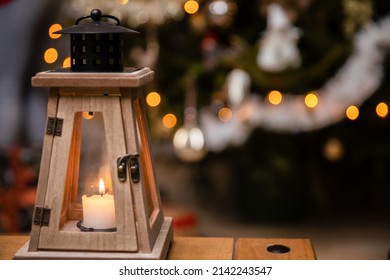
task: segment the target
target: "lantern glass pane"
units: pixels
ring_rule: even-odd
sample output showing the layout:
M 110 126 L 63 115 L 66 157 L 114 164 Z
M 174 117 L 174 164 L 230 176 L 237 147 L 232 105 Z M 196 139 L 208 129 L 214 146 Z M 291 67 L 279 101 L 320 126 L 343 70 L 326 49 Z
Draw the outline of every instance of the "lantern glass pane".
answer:
M 115 208 L 110 169 L 107 152 L 103 114 L 100 112 L 77 112 L 75 116 L 70 155 L 69 154 L 68 179 L 65 194 L 62 213 L 62 226 L 66 225 L 68 221 L 82 222 L 77 227 L 81 230 L 86 230 L 92 228 L 96 230 L 104 230 L 111 229 L 115 230 Z M 66 226 L 62 228 L 66 230 L 70 227 Z
M 135 108 L 137 119 L 137 129 L 138 139 L 141 139 L 140 144 L 141 157 L 141 162 L 142 170 L 144 170 L 143 178 L 145 185 L 146 203 L 149 216 L 149 220 L 152 226 L 155 220 L 154 219 L 159 210 L 159 203 L 156 199 L 157 195 L 157 191 L 155 179 L 154 179 L 152 163 L 151 159 L 148 155 L 150 154 L 150 149 L 148 140 L 148 136 L 146 132 L 148 130 L 147 125 L 144 118 L 142 118 L 142 107 L 138 99 L 135 103 Z
M 112 193 L 112 187 L 109 164 L 108 160 L 104 126 L 103 121 L 103 114 L 99 112 L 83 112 L 82 123 L 82 129 L 80 153 L 80 167 L 78 183 L 78 192 L 79 194 L 78 199 L 81 203 L 81 196 L 85 194 L 90 195 L 99 194 L 99 182 L 101 177 L 105 184 L 105 193 Z

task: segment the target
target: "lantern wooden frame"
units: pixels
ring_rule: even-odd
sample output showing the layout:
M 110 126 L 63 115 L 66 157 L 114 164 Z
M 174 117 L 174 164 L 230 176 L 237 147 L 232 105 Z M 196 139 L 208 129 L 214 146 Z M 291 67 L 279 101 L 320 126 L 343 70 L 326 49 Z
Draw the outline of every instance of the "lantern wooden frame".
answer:
M 44 139 L 34 218 L 29 242 L 16 253 L 15 259 L 161 259 L 165 258 L 173 238 L 172 218 L 164 217 L 160 197 L 156 183 L 150 147 L 150 139 L 142 90 L 143 86 L 153 80 L 154 73 L 148 68 L 136 69 L 127 68 L 121 73 L 78 73 L 66 71 L 50 71 L 38 73 L 32 80 L 33 87 L 50 87 L 48 106 L 47 132 Z M 63 215 L 80 215 L 80 206 L 72 206 L 69 202 L 74 193 L 73 185 L 77 185 L 80 151 L 80 146 L 76 144 L 80 141 L 81 128 L 76 112 L 103 112 L 107 149 L 114 194 L 117 231 L 113 232 L 82 232 L 75 227 L 76 220 L 67 220 Z M 121 158 L 139 154 L 139 180 L 133 180 L 129 166 L 125 166 L 126 179 L 120 178 L 118 164 Z M 59 123 L 63 128 L 51 127 L 51 123 Z

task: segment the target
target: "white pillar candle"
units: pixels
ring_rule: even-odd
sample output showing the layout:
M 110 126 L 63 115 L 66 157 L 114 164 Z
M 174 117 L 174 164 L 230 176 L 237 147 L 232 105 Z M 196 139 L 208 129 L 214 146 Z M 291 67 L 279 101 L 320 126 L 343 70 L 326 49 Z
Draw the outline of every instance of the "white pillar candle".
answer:
M 95 195 L 88 197 L 85 195 L 82 196 L 83 214 L 83 220 L 82 225 L 87 228 L 102 229 L 116 228 L 115 215 L 115 211 L 114 196 L 109 194 L 104 194 L 104 184 L 101 178 L 100 180 L 100 185 L 99 189 L 100 195 Z

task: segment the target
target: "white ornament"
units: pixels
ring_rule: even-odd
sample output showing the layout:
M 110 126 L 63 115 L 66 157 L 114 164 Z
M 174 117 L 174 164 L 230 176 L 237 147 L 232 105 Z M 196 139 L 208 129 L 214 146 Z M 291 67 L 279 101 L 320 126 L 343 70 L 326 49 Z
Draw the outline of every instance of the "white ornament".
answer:
M 257 58 L 257 64 L 262 69 L 269 72 L 280 72 L 289 68 L 298 68 L 301 64 L 301 59 L 299 51 L 297 47 L 297 43 L 300 36 L 300 32 L 298 28 L 292 26 L 283 8 L 278 3 L 270 3 L 267 8 L 267 27 L 260 42 L 260 46 Z
M 195 162 L 200 160 L 205 157 L 206 153 L 204 136 L 202 130 L 198 126 L 194 125 L 184 125 L 183 127 L 179 128 L 176 132 L 174 136 L 173 143 L 175 153 L 181 160 L 189 162 Z
M 249 74 L 243 70 L 239 69 L 234 69 L 228 74 L 227 79 L 227 93 L 228 101 L 233 107 L 236 106 L 240 105 L 244 98 L 249 92 L 251 83 L 251 79 Z

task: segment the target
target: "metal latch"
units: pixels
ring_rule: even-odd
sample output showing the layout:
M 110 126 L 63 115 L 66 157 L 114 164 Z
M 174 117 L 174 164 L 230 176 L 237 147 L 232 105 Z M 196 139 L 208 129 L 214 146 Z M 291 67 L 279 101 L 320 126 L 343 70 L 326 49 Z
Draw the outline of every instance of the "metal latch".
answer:
M 125 182 L 127 178 L 127 166 L 129 166 L 131 178 L 134 183 L 138 183 L 140 180 L 140 173 L 139 160 L 138 161 L 139 155 L 140 154 L 136 153 L 134 154 L 129 154 L 122 157 L 118 158 L 117 163 L 117 168 L 118 178 L 121 182 Z
M 51 208 L 40 207 L 36 207 L 34 213 L 33 224 L 36 225 L 43 226 L 47 226 L 49 225 L 50 217 Z
M 46 132 L 47 135 L 61 136 L 62 133 L 63 119 L 54 117 L 48 117 Z

